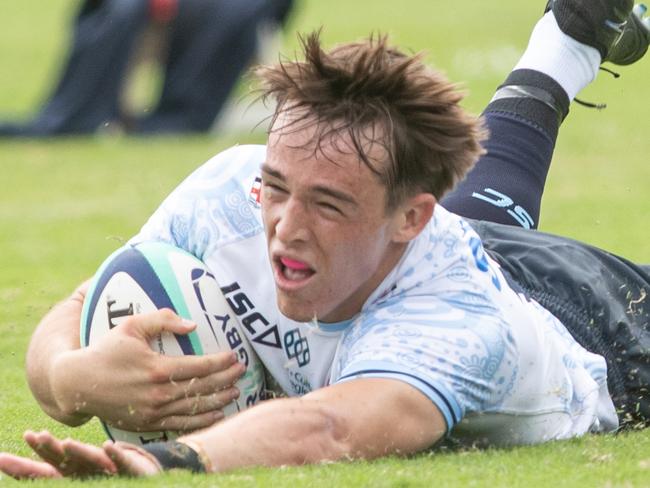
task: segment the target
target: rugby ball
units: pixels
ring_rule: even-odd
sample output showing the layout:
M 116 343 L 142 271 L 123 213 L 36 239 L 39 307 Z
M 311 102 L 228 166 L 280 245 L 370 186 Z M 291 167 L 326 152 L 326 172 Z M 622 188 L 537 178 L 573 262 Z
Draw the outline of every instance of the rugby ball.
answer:
M 194 256 L 176 247 L 160 242 L 145 242 L 134 246 L 128 245 L 115 251 L 100 267 L 93 279 L 83 305 L 81 321 L 80 340 L 83 348 L 93 344 L 131 315 L 150 312 L 163 308 L 170 308 L 180 316 L 196 323 L 198 328 L 185 336 L 164 332 L 150 341 L 151 349 L 166 355 L 199 355 L 231 350 L 236 352 L 240 362 L 246 363 L 247 368 L 245 373 L 236 384 L 241 393 L 239 398 L 224 408 L 224 413 L 227 417 L 260 401 L 264 388 L 264 375 L 261 363 L 239 327 L 236 317 L 225 300 L 217 282 L 205 264 Z M 175 432 L 132 432 L 123 430 L 101 421 L 106 433 L 113 440 L 119 440 L 141 445 L 156 441 L 173 439 L 177 436 Z

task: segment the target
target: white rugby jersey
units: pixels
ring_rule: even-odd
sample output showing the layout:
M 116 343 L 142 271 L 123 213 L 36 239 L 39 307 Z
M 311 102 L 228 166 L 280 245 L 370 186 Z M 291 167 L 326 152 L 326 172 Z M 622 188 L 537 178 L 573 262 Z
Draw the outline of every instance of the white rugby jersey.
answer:
M 265 146 L 237 146 L 218 155 L 194 172 L 167 198 L 131 242 L 157 240 L 171 243 L 197 256 L 211 268 L 241 326 L 267 370 L 289 396 L 301 395 L 326 385 L 363 377 L 391 378 L 403 381 L 423 392 L 442 412 L 452 436 L 468 443 L 485 442 L 495 446 L 531 443 L 617 428 L 618 422 L 607 388 L 605 359 L 582 348 L 555 317 L 536 303 L 512 291 L 494 260 L 485 254 L 479 237 L 462 218 L 437 205 L 433 218 L 417 238 L 411 242 L 401 260 L 366 301 L 357 317 L 339 324 L 299 323 L 284 317 L 277 308 L 275 288 L 260 214 L 260 167 L 265 157 Z

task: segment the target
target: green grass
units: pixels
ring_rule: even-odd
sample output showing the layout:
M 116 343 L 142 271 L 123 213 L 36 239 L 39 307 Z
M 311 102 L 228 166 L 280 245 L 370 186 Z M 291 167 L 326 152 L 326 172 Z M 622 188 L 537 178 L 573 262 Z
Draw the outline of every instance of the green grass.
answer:
M 0 141 L 0 358 L 3 367 L 0 394 L 0 449 L 29 454 L 19 438 L 25 428 L 49 428 L 61 435 L 72 435 L 98 443 L 104 438 L 97 422 L 76 430 L 60 426 L 40 412 L 25 383 L 23 365 L 29 334 L 48 308 L 94 271 L 105 255 L 134 233 L 165 195 L 194 168 L 215 153 L 234 143 L 261 142 L 261 135 L 247 133 L 185 138 L 136 139 L 115 137 L 70 138 L 47 141 Z M 617 81 L 604 74 L 584 95 L 585 99 L 609 102 L 609 108 L 601 113 L 575 106 L 563 128 L 543 205 L 541 229 L 576 237 L 639 261 L 650 262 L 648 219 L 650 212 L 650 167 L 647 150 L 650 104 L 645 96 L 650 76 L 650 60 L 640 66 L 622 69 L 623 77 Z M 618 436 L 597 436 L 519 449 L 433 453 L 407 460 L 389 459 L 371 463 L 336 464 L 301 468 L 247 470 L 215 479 L 174 473 L 161 480 L 97 481 L 97 486 L 185 486 L 257 486 L 261 485 L 350 486 L 650 486 L 650 430 Z M 291 30 L 309 31 L 322 25 L 327 43 L 358 38 L 374 30 L 389 33 L 396 42 L 414 51 L 427 50 L 429 60 L 468 90 L 465 106 L 477 113 L 515 61 L 544 2 L 466 0 L 462 3 L 425 0 L 359 0 L 355 2 L 304 0 L 293 19 Z M 0 115 L 27 118 L 47 92 L 65 48 L 68 22 L 78 2 L 70 0 L 26 0 L 0 3 Z M 285 52 L 291 54 L 297 45 L 292 35 L 287 34 Z

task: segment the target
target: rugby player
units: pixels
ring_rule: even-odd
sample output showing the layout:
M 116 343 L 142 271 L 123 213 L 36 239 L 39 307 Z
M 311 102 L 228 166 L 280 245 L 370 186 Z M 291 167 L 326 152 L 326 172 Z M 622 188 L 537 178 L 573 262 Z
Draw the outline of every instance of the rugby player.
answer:
M 202 430 L 142 448 L 123 443 L 107 443 L 101 448 L 70 440 L 59 440 L 47 432 L 27 432 L 24 439 L 45 461 L 39 462 L 6 454 L 0 456 L 0 470 L 16 477 L 49 477 L 106 474 L 148 475 L 176 467 L 212 473 L 254 465 L 274 466 L 413 453 L 432 447 L 446 435 L 471 444 L 518 445 L 646 425 L 650 416 L 650 305 L 650 269 L 577 242 L 535 231 L 543 187 L 559 126 L 576 94 L 594 78 L 603 60 L 626 65 L 644 56 L 650 39 L 648 23 L 630 0 L 554 0 L 536 26 L 524 55 L 478 120 L 459 108 L 460 95 L 441 75 L 377 38 L 323 52 L 316 34 L 304 39 L 305 60 L 259 69 L 265 95 L 278 102 L 266 146 L 238 146 L 215 157 L 182 182 L 131 241 L 162 240 L 191 251 L 212 269 L 260 358 L 287 398 L 271 399 L 218 423 L 220 407 L 239 393 L 231 386 L 244 370 L 229 353 L 200 358 L 161 358 L 148 349 L 147 338 L 163 330 L 184 334 L 192 327 L 168 311 L 131 317 L 95 346 L 79 349 L 78 328 L 84 287 L 42 319 L 28 351 L 28 377 L 34 394 L 46 412 L 62 422 L 76 426 L 94 415 L 132 429 Z M 120 405 L 132 405 L 128 415 Z M 480 156 L 475 168 L 459 183 Z

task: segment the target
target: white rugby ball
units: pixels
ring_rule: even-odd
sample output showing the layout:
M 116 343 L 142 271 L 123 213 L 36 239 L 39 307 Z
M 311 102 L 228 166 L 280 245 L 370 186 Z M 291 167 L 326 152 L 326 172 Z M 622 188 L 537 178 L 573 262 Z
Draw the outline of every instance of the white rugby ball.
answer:
M 231 415 L 256 403 L 260 400 L 264 390 L 264 375 L 261 363 L 239 327 L 236 317 L 225 300 L 218 284 L 203 262 L 187 252 L 168 244 L 157 242 L 146 242 L 134 246 L 128 245 L 115 251 L 100 267 L 93 279 L 84 303 L 81 320 L 81 343 L 83 347 L 93 344 L 130 315 L 155 311 L 162 308 L 170 308 L 180 316 L 196 323 L 198 327 L 188 335 L 178 335 L 165 332 L 149 342 L 152 349 L 166 355 L 200 355 L 230 350 L 236 351 L 239 361 L 247 365 L 246 372 L 236 384 L 241 393 L 239 398 L 224 408 L 225 416 Z M 142 445 L 151 442 L 176 438 L 177 434 L 171 431 L 157 432 L 132 432 L 123 430 L 102 421 L 106 433 L 113 440 L 120 440 Z

